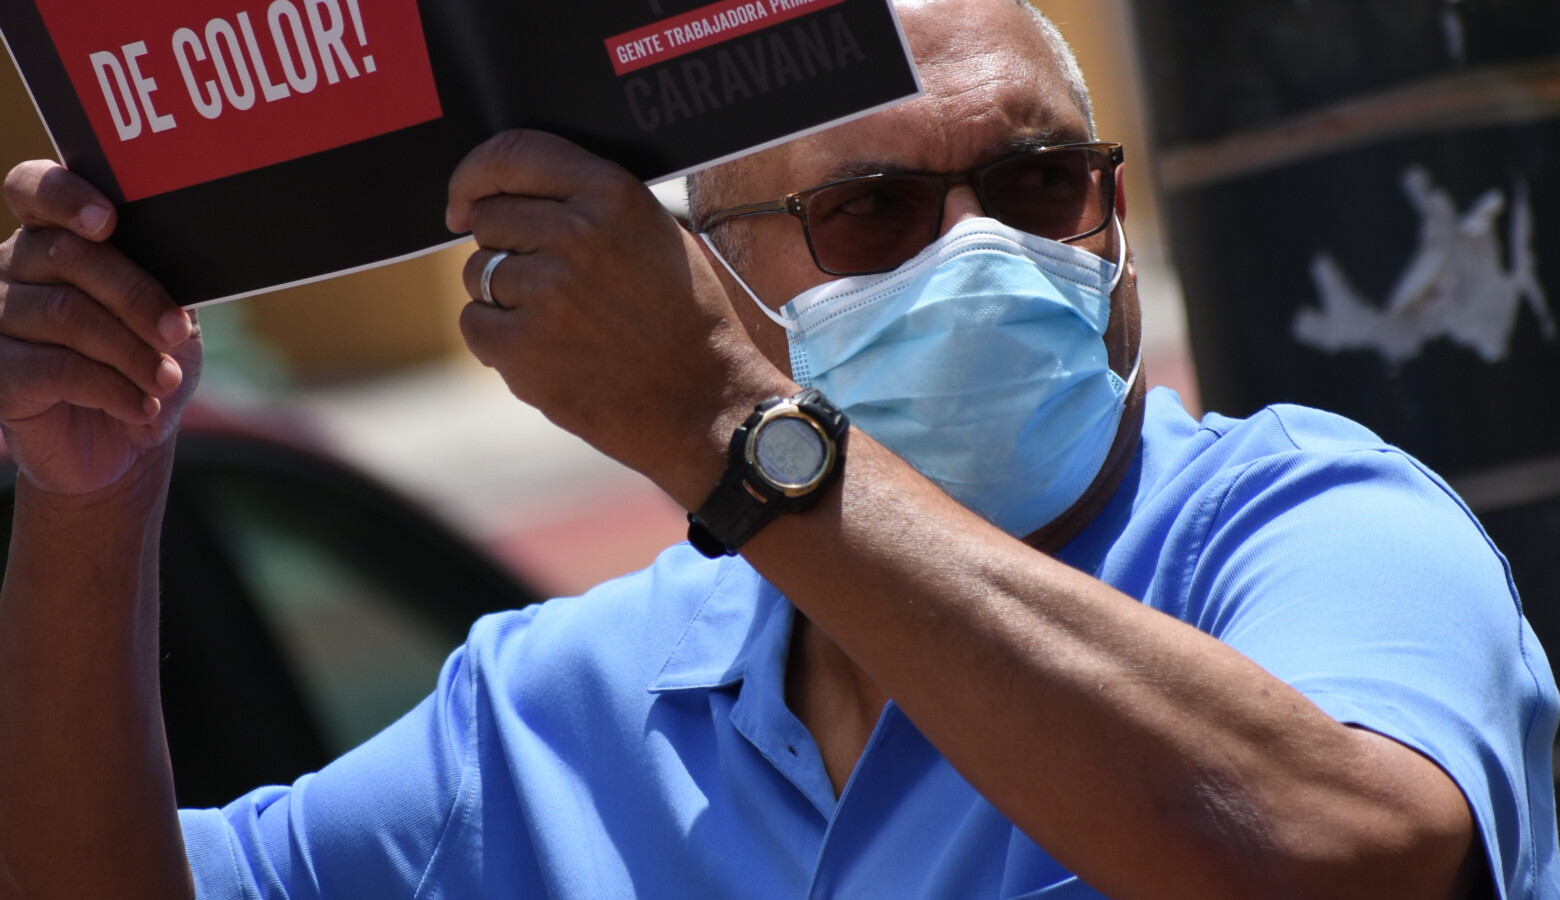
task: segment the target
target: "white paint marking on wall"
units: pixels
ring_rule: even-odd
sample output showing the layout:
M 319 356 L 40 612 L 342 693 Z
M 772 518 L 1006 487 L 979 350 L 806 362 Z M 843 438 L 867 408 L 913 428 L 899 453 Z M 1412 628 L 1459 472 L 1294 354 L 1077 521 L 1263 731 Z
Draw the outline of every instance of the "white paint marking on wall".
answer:
M 1370 302 L 1356 289 L 1331 254 L 1321 253 L 1312 259 L 1311 272 L 1321 306 L 1301 308 L 1292 324 L 1292 336 L 1301 343 L 1333 354 L 1346 350 L 1375 350 L 1394 368 L 1418 356 L 1428 343 L 1441 337 L 1468 348 L 1489 364 L 1506 360 L 1523 301 L 1533 313 L 1546 340 L 1555 341 L 1558 330 L 1538 277 L 1533 245 L 1534 222 L 1527 184 L 1517 182 L 1510 224 L 1511 266 L 1505 267 L 1506 254 L 1495 225 L 1507 206 L 1505 193 L 1493 189 L 1480 196 L 1466 213 L 1459 213 L 1453 196 L 1435 185 L 1428 170 L 1413 165 L 1402 176 L 1404 190 L 1420 217 L 1419 245 L 1384 305 Z

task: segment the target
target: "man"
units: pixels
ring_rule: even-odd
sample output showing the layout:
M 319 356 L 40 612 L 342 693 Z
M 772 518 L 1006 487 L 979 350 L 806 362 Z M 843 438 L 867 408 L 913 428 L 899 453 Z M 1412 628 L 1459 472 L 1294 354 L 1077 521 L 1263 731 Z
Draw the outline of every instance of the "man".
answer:
M 476 149 L 451 179 L 450 227 L 475 233 L 462 328 L 474 353 L 554 420 L 652 478 L 697 517 L 690 536 L 717 559 L 674 547 L 650 570 L 577 598 L 479 622 L 429 700 L 387 732 L 316 775 L 176 820 L 156 698 L 156 532 L 177 419 L 199 371 L 191 320 L 109 244 L 113 213 L 88 186 L 44 163 L 13 171 L 7 195 L 28 227 L 4 246 L 0 422 L 21 470 L 10 569 L 0 601 L 0 849 L 26 896 L 186 896 L 192 865 L 203 896 L 1443 897 L 1556 895 L 1549 753 L 1558 713 L 1553 678 L 1520 614 L 1498 553 L 1435 477 L 1350 424 L 1300 409 L 1197 424 L 1137 378 L 1137 303 L 1114 148 L 1096 145 L 1072 59 L 1055 33 L 1013 0 L 931 0 L 899 8 L 928 93 L 922 99 L 742 160 L 698 182 L 695 213 L 736 279 L 622 170 L 545 134 L 510 132 Z M 763 466 L 799 472 L 796 501 L 759 484 Z M 763 445 L 757 405 L 792 422 L 790 438 Z M 1011 394 L 1032 398 L 1012 426 Z M 843 434 L 832 401 L 860 426 Z

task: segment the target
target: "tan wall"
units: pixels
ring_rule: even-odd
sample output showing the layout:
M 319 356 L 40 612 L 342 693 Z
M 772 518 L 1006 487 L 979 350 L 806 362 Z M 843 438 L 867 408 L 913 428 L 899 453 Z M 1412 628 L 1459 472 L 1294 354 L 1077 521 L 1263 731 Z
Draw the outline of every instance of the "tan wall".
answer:
M 397 264 L 243 300 L 249 330 L 281 353 L 299 377 L 324 378 L 358 375 L 433 359 L 463 349 L 458 327 L 458 313 L 467 301 L 460 275 L 470 244 Z
M 28 159 L 55 157 L 54 150 L 19 77 L 7 57 L 0 64 L 0 159 L 6 172 L 17 162 Z M 0 227 L 5 235 L 11 233 L 19 224 L 7 209 L 0 208 Z

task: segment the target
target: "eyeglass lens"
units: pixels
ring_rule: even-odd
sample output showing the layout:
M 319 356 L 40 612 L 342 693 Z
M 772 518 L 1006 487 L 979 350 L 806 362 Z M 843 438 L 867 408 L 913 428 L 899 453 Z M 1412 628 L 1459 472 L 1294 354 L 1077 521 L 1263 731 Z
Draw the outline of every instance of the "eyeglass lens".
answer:
M 909 259 L 937 238 L 948 179 L 922 175 L 891 175 L 851 180 L 817 190 L 806 199 L 805 212 L 809 236 L 817 262 L 831 272 L 846 274 L 891 270 Z M 1012 157 L 975 172 L 975 189 L 988 215 L 1018 230 L 1059 241 L 1077 238 L 1102 228 L 1108 216 L 1105 177 L 1111 165 L 1109 155 L 1092 148 L 1066 148 Z

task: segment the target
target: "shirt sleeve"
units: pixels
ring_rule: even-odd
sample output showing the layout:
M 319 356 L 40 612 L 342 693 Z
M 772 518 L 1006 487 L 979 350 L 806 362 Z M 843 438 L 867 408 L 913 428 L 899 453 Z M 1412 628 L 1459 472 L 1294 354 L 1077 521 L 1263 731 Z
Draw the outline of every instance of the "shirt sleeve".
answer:
M 1260 461 L 1239 472 L 1208 497 L 1205 542 L 1190 579 L 1191 620 L 1296 688 L 1337 720 L 1384 734 L 1426 755 L 1450 775 L 1468 800 L 1502 897 L 1560 896 L 1555 879 L 1555 815 L 1550 756 L 1560 707 L 1551 670 L 1524 619 L 1507 565 L 1469 512 L 1444 484 L 1402 453 L 1386 448 L 1313 456 L 1303 454 Z
M 479 727 L 474 669 L 466 646 L 446 660 L 435 692 L 395 724 L 318 772 L 303 776 L 290 786 L 262 787 L 219 810 L 181 810 L 181 823 L 199 900 L 265 900 L 358 897 L 382 899 L 425 896 L 424 885 L 439 859 L 447 836 L 461 810 L 463 789 L 475 777 L 473 744 Z

